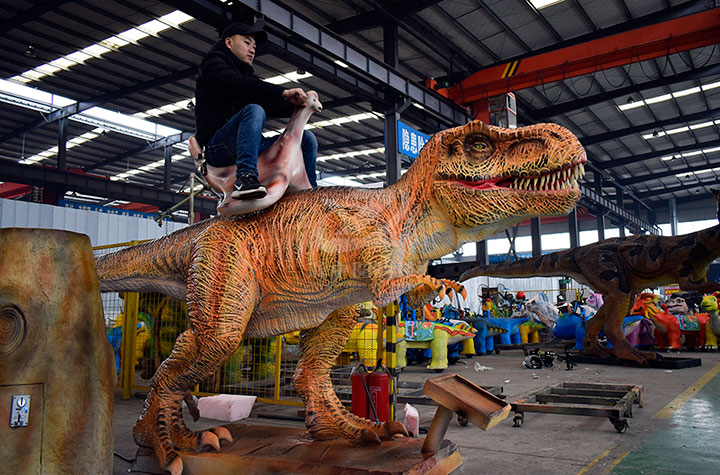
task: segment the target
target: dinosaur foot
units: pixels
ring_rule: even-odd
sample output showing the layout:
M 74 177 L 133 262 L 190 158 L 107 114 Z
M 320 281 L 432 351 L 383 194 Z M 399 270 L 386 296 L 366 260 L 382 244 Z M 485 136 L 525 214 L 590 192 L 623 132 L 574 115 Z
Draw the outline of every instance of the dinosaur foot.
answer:
M 610 358 L 614 356 L 610 351 L 610 349 L 605 348 L 596 342 L 583 342 L 583 353 L 587 355 L 600 357 L 605 358 Z
M 198 432 L 189 430 L 185 425 L 182 416 L 181 403 L 184 396 L 174 397 L 161 406 L 159 399 L 152 391 L 146 401 L 146 405 L 142 415 L 136 424 L 133 430 L 135 440 L 138 445 L 151 448 L 154 453 L 159 464 L 173 474 L 182 474 L 183 466 L 182 460 L 177 451 L 192 451 L 196 452 L 210 450 L 220 451 L 220 441 L 232 442 L 232 436 L 226 428 L 220 427 Z
M 306 425 L 311 436 L 317 440 L 326 440 L 344 438 L 363 445 L 380 445 L 383 440 L 391 440 L 395 435 L 408 436 L 407 430 L 401 422 L 393 421 L 375 423 L 367 419 L 361 418 L 351 413 L 345 407 L 325 412 L 307 412 Z

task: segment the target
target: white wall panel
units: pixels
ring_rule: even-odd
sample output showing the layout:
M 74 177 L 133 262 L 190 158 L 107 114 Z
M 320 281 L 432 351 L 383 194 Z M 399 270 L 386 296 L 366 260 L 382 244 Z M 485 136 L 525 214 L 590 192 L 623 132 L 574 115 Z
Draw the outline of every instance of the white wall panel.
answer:
M 164 222 L 161 228 L 153 219 L 141 217 L 117 215 L 88 210 L 70 208 L 13 200 L 0 199 L 0 227 L 12 227 L 54 229 L 58 229 L 76 232 L 88 235 L 93 246 L 121 243 L 136 240 L 152 239 L 166 235 L 188 225 L 184 223 Z

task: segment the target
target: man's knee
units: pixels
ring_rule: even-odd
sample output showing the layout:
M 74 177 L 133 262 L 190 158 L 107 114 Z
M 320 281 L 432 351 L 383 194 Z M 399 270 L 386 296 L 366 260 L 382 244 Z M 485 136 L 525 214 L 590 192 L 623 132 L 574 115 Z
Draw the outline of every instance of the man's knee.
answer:
M 240 113 L 244 119 L 248 119 L 260 121 L 264 123 L 266 119 L 266 115 L 265 111 L 262 107 L 257 104 L 249 104 L 243 108 Z

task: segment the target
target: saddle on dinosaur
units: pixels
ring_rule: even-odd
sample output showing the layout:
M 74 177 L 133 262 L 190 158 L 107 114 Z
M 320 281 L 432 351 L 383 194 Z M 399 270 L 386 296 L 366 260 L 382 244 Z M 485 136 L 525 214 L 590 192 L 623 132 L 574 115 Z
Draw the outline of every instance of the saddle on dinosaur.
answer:
M 200 174 L 204 177 L 210 187 L 222 196 L 217 208 L 218 214 L 225 216 L 244 214 L 268 208 L 279 200 L 287 192 L 310 189 L 311 185 L 305 167 L 301 147 L 303 131 L 311 115 L 322 110 L 322 105 L 315 91 L 308 91 L 306 106 L 296 107 L 291 116 L 285 129 L 272 146 L 258 156 L 258 180 L 268 190 L 265 198 L 250 200 L 235 200 L 231 196 L 236 180 L 236 165 L 221 167 L 215 167 L 206 162 L 201 148 L 194 136 L 190 137 L 188 144 L 190 153 Z
M 500 129 L 477 121 L 437 133 L 427 142 L 405 175 L 396 183 L 383 189 L 332 187 L 291 192 L 266 210 L 250 215 L 211 218 L 150 242 L 98 257 L 97 269 L 102 291 L 158 291 L 187 301 L 189 325 L 156 373 L 142 413 L 133 431 L 137 444 L 152 448 L 159 463 L 173 474 L 180 474 L 184 466 L 179 451 L 193 451 L 205 445 L 219 449 L 221 439 L 232 440 L 228 430 L 221 428 L 196 432 L 188 429 L 182 419 L 183 396 L 233 354 L 243 337 L 270 337 L 301 329 L 300 358 L 292 381 L 305 406 L 307 430 L 314 439 L 344 438 L 373 445 L 407 431 L 399 421 L 376 423 L 353 415 L 342 406 L 331 385 L 330 368 L 356 325 L 359 303 L 369 301 L 383 307 L 405 293 L 410 307 L 417 308 L 446 293 L 466 293 L 459 283 L 424 275 L 428 262 L 454 251 L 464 243 L 482 240 L 526 218 L 549 215 L 564 215 L 572 210 L 581 194 L 575 180 L 582 175 L 586 159 L 583 147 L 572 133 L 556 124 L 541 124 L 515 129 Z

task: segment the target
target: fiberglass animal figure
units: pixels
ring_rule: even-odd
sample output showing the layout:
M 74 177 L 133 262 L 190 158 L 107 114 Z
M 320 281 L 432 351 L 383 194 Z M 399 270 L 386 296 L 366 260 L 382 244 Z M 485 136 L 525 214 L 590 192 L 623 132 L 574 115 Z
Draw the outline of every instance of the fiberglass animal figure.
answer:
M 582 175 L 586 153 L 574 135 L 558 125 L 542 124 L 508 130 L 473 122 L 437 133 L 427 142 L 408 171 L 398 182 L 384 189 L 322 188 L 289 193 L 272 207 L 252 215 L 211 218 L 153 241 L 98 257 L 97 268 L 102 291 L 158 291 L 187 301 L 189 328 L 179 337 L 172 352 L 157 371 L 134 432 L 136 443 L 152 448 L 160 464 L 174 474 L 182 473 L 183 463 L 178 451 L 197 450 L 202 444 L 218 448 L 220 439 L 232 439 L 227 430 L 190 431 L 183 422 L 181 403 L 186 392 L 208 376 L 234 352 L 243 337 L 269 337 L 301 329 L 300 356 L 293 382 L 305 405 L 306 427 L 314 439 L 342 438 L 371 444 L 407 432 L 400 422 L 377 423 L 357 417 L 345 409 L 333 391 L 330 369 L 356 324 L 359 303 L 369 301 L 383 307 L 405 293 L 412 308 L 419 308 L 449 290 L 465 293 L 458 283 L 424 275 L 428 262 L 458 249 L 463 243 L 481 240 L 532 216 L 568 214 L 581 195 L 575 179 Z
M 539 258 L 523 259 L 509 263 L 475 267 L 461 275 L 461 281 L 477 276 L 523 277 L 530 276 L 570 276 L 578 282 L 598 291 L 604 295 L 604 304 L 586 326 L 583 348 L 584 353 L 608 356 L 609 352 L 598 344 L 598 335 L 603 328 L 607 337 L 614 346 L 614 353 L 618 358 L 632 360 L 640 364 L 646 364 L 646 359 L 656 359 L 656 352 L 640 352 L 630 344 L 623 334 L 622 323 L 632 304 L 633 296 L 646 289 L 678 282 L 681 290 L 711 293 L 720 290 L 720 283 L 707 281 L 707 274 L 710 263 L 720 256 L 720 225 L 699 231 L 677 236 L 639 235 L 607 239 L 596 243 L 547 254 Z

